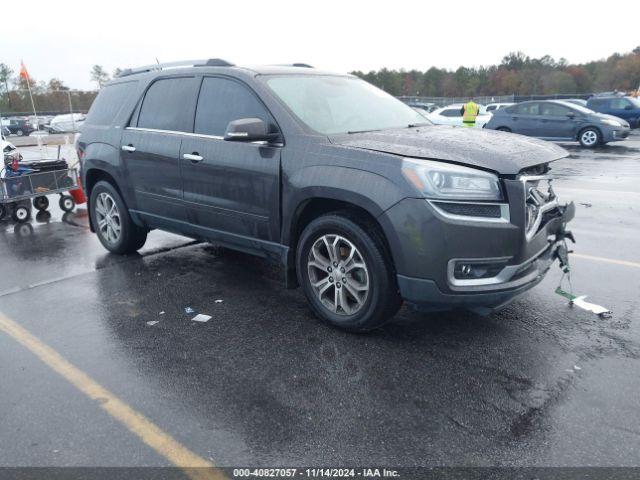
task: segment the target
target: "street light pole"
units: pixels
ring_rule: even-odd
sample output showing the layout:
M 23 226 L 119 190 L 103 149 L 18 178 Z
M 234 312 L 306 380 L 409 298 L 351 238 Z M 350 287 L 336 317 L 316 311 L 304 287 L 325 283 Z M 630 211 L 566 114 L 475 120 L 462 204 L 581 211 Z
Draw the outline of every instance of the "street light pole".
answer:
M 70 90 L 67 90 L 67 92 L 69 107 L 71 116 L 72 126 L 74 133 L 76 130 L 75 121 L 73 112 L 72 101 L 71 97 Z

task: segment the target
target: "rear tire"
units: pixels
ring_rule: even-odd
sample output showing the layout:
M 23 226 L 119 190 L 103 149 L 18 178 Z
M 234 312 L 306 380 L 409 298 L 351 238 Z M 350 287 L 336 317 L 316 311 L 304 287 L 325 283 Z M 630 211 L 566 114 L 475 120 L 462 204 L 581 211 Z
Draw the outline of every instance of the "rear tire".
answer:
M 298 280 L 313 311 L 319 318 L 333 326 L 352 332 L 366 332 L 382 326 L 395 315 L 402 303 L 396 284 L 393 266 L 377 225 L 363 221 L 351 212 L 342 211 L 324 215 L 313 220 L 304 230 L 299 240 L 296 258 Z
M 136 252 L 145 244 L 147 236 L 147 230 L 138 226 L 132 221 L 127 208 L 120 194 L 111 183 L 104 181 L 99 181 L 91 191 L 90 204 L 90 213 L 92 224 L 100 241 L 106 249 L 113 253 L 120 254 L 126 254 Z
M 7 214 L 7 209 L 5 205 L 4 204 L 0 204 L 0 221 L 4 220 L 4 219 Z
M 75 201 L 72 196 L 66 195 L 62 195 L 59 201 L 59 205 L 62 210 L 66 212 L 70 212 L 74 210 L 75 206 L 76 206 Z
M 45 196 L 40 196 L 33 199 L 33 207 L 40 211 L 46 211 L 49 205 L 49 199 Z
M 579 132 L 578 139 L 581 146 L 585 148 L 594 148 L 602 143 L 602 136 L 600 132 L 597 128 L 592 127 L 588 127 Z

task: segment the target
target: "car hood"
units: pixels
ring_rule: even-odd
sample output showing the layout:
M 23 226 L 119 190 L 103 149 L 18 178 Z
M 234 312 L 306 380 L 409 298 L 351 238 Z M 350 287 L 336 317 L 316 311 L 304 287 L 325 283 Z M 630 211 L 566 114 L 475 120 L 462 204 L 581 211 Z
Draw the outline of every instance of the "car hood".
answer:
M 486 169 L 505 175 L 515 175 L 525 168 L 554 161 L 568 156 L 568 152 L 555 144 L 523 136 L 490 130 L 460 127 L 438 126 L 430 126 L 407 129 L 398 129 L 330 136 L 330 142 L 338 145 L 393 154 L 407 157 L 437 160 Z
M 629 123 L 626 120 L 616 116 L 608 114 L 599 113 L 595 112 L 597 113 L 591 114 L 592 118 L 599 120 L 607 119 L 614 120 L 621 123 L 624 127 L 629 127 Z

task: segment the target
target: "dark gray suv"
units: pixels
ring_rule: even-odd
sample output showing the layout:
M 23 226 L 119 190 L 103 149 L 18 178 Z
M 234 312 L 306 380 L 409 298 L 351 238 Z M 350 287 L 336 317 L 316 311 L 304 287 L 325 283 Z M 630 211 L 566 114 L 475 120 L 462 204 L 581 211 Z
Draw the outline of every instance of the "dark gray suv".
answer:
M 124 255 L 143 247 L 149 229 L 162 229 L 269 258 L 283 265 L 288 288 L 301 285 L 314 312 L 328 323 L 353 331 L 366 331 L 381 325 L 395 314 L 403 300 L 421 310 L 433 311 L 464 308 L 487 314 L 540 282 L 556 255 L 575 208 L 560 204 L 550 185 L 549 163 L 567 155 L 565 150 L 545 142 L 489 131 L 433 126 L 410 107 L 358 78 L 318 71 L 307 66 L 240 68 L 218 59 L 129 70 L 103 88 L 91 108 L 77 144 L 89 206 L 91 227 L 107 250 Z

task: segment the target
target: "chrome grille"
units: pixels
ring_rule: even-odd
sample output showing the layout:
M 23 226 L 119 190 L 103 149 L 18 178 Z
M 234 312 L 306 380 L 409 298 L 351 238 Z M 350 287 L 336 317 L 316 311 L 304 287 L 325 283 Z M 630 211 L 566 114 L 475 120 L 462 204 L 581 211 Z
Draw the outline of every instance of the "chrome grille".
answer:
M 531 240 L 539 230 L 543 223 L 544 214 L 558 208 L 558 200 L 552 186 L 552 177 L 548 176 L 523 176 L 519 178 L 523 182 L 525 193 L 525 235 L 527 240 Z

